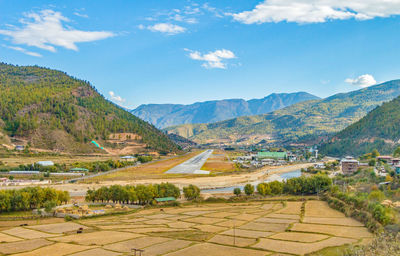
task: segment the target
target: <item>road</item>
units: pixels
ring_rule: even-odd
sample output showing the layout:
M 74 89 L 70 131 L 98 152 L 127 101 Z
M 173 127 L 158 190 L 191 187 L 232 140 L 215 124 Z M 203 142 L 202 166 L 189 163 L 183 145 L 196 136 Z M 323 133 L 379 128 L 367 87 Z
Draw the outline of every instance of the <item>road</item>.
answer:
M 209 174 L 209 172 L 200 170 L 201 168 L 214 151 L 212 150 L 207 150 L 191 158 L 183 163 L 178 165 L 167 171 L 164 173 L 171 174 Z

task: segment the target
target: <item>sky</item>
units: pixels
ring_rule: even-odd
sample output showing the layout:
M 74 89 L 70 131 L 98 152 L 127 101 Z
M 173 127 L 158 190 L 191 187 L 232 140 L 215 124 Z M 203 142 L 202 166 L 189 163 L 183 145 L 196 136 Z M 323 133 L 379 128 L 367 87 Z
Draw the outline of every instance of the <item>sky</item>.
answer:
M 90 82 L 108 99 L 126 108 L 134 108 L 142 104 L 161 103 L 188 104 L 201 101 L 235 98 L 261 98 L 273 93 L 305 91 L 321 97 L 326 97 L 337 93 L 355 90 L 389 80 L 400 79 L 400 0 L 257 0 L 236 1 L 224 0 L 207 1 L 119 0 L 63 0 L 50 1 L 38 0 L 0 0 L 0 62 L 20 65 L 38 65 L 64 71 L 73 76 Z

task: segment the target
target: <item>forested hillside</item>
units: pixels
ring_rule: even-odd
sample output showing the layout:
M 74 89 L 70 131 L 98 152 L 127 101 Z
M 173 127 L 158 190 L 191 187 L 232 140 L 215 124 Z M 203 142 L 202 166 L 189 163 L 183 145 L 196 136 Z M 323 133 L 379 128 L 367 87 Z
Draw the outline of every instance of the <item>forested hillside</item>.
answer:
M 78 80 L 62 72 L 35 66 L 17 66 L 0 63 L 0 126 L 3 133 L 2 139 L 10 137 L 15 140 L 24 141 L 32 147 L 64 152 L 89 152 L 97 150 L 90 144 L 91 140 L 105 141 L 111 133 L 117 133 L 128 132 L 136 134 L 145 147 L 164 152 L 172 152 L 178 150 L 176 145 L 164 134 L 151 125 L 143 121 L 121 108 L 106 100 L 86 81 Z
M 320 136 L 325 136 L 332 134 L 341 130 L 360 119 L 377 106 L 400 95 L 400 80 L 395 80 L 359 90 L 346 93 L 337 94 L 322 100 L 313 100 L 299 103 L 268 114 L 236 118 L 220 122 L 208 124 L 194 124 L 171 127 L 164 129 L 170 133 L 175 133 L 188 138 L 196 142 L 217 142 L 221 141 L 238 142 L 246 143 L 247 141 L 256 142 L 261 139 L 279 143 L 293 143 L 314 140 Z
M 338 156 L 351 155 L 358 156 L 370 152 L 375 149 L 384 154 L 390 154 L 400 143 L 400 97 L 399 97 L 373 110 L 360 120 L 341 131 L 334 136 L 326 143 L 321 146 L 321 152 L 331 156 Z
M 208 123 L 216 122 L 238 117 L 268 113 L 303 101 L 319 99 L 318 97 L 305 92 L 298 92 L 294 93 L 273 93 L 261 99 L 253 99 L 248 101 L 241 99 L 233 99 L 199 102 L 190 105 L 172 104 L 154 104 L 142 105 L 132 111 L 132 113 L 140 118 L 153 124 L 157 127 L 164 128 L 170 126 L 185 124 Z

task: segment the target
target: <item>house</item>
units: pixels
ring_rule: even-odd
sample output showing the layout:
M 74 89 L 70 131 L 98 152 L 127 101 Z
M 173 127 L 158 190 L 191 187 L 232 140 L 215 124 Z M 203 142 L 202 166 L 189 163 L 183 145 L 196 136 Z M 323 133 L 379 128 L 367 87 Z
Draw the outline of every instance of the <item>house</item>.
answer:
M 397 166 L 400 165 L 400 158 L 393 158 L 392 161 L 393 166 Z
M 176 201 L 176 198 L 174 197 L 164 197 L 162 198 L 155 198 L 155 201 L 158 203 L 165 203 L 169 202 Z
M 376 158 L 378 161 L 382 161 L 388 164 L 392 164 L 393 157 L 391 156 L 379 156 Z
M 133 156 L 123 156 L 119 158 L 122 158 L 120 159 L 128 160 L 132 160 L 137 159 Z
M 343 174 L 348 175 L 353 173 L 357 171 L 359 166 L 359 161 L 358 161 L 351 157 L 347 157 L 341 160 L 341 167 Z
M 22 145 L 16 145 L 15 148 L 15 150 L 19 151 L 23 151 L 24 150 L 24 146 Z
M 54 166 L 54 162 L 50 161 L 38 161 L 40 162 L 36 162 L 36 164 L 44 167 L 49 166 Z
M 277 159 L 286 159 L 287 157 L 287 153 L 285 152 L 274 152 L 265 151 L 261 152 L 258 152 L 257 154 L 257 158 L 260 159 L 264 158 Z
M 83 173 L 89 172 L 89 170 L 85 168 L 81 168 L 75 167 L 76 168 L 72 168 L 68 171 L 70 172 L 77 173 L 85 172 Z

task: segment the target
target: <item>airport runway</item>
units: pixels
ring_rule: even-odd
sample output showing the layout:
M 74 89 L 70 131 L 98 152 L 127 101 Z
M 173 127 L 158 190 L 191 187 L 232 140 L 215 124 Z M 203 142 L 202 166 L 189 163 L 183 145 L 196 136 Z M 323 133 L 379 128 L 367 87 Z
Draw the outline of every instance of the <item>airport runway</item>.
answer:
M 206 171 L 200 170 L 206 161 L 210 156 L 212 154 L 213 150 L 206 150 L 206 151 L 188 160 L 183 163 L 178 165 L 167 171 L 166 172 L 166 173 L 171 174 L 209 174 L 209 171 Z

